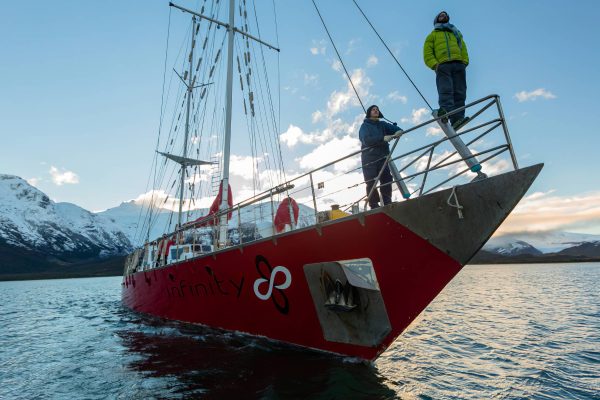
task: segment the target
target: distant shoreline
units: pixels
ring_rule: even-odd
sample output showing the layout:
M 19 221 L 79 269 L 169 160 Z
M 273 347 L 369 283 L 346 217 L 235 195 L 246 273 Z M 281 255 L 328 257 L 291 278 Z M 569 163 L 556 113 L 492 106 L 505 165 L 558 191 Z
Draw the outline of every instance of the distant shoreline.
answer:
M 38 280 L 64 279 L 87 278 L 116 276 L 122 276 L 122 273 L 90 274 L 84 272 L 64 273 L 48 273 L 34 273 L 12 274 L 0 274 L 0 281 L 15 281 Z
M 59 265 L 40 262 L 41 267 L 36 270 L 31 268 L 23 272 L 18 272 L 14 267 L 7 272 L 3 265 L 0 265 L 0 281 L 30 280 L 51 279 L 62 279 L 113 276 L 122 276 L 124 268 L 125 256 L 116 256 L 106 259 L 102 259 L 91 262 L 64 263 Z M 34 268 L 35 266 L 35 261 L 31 261 Z
M 468 264 L 528 264 L 551 263 L 565 263 L 588 262 L 600 262 L 600 257 L 575 256 L 571 255 L 558 254 L 554 253 L 550 254 L 534 255 L 526 254 L 522 255 L 506 256 L 489 252 L 481 249 Z
M 123 270 L 122 257 L 101 264 L 81 265 L 70 267 L 78 269 L 73 271 L 67 271 L 64 267 L 59 271 L 49 271 L 29 273 L 16 273 L 4 274 L 0 273 L 0 281 L 16 281 L 35 280 L 62 279 L 122 276 Z M 571 257 L 567 259 L 560 256 L 516 256 L 512 257 L 500 256 L 495 256 L 494 259 L 486 259 L 487 255 L 482 256 L 478 254 L 466 265 L 487 265 L 538 264 L 567 263 L 577 263 L 600 262 L 600 258 L 575 258 Z

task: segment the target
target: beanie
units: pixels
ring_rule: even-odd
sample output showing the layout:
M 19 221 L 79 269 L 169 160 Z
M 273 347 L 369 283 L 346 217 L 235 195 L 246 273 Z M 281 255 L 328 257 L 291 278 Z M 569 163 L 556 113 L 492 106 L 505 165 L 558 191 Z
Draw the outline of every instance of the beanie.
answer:
M 382 113 L 378 106 L 376 105 L 372 105 L 370 106 L 369 106 L 366 112 L 366 118 L 370 118 L 370 113 L 373 108 L 376 107 L 379 109 L 379 116 L 380 118 L 384 118 Z
M 441 11 L 435 18 L 433 24 L 434 22 L 434 26 L 436 23 L 440 23 L 441 22 L 437 20 L 439 19 L 441 14 L 446 14 L 448 20 L 444 22 L 449 22 L 450 18 L 449 14 L 445 11 Z

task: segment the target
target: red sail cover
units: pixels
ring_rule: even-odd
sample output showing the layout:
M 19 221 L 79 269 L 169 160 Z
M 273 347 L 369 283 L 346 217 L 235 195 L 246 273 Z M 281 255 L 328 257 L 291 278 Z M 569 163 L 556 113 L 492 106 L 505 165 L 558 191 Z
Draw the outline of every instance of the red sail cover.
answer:
M 299 208 L 295 200 L 288 197 L 283 200 L 280 204 L 277 210 L 274 221 L 275 228 L 278 233 L 284 230 L 286 224 L 291 224 L 290 214 L 289 209 L 290 201 L 293 212 L 294 218 L 294 222 L 297 223 L 298 219 L 299 212 Z
M 204 221 L 206 221 L 202 223 L 198 226 L 213 226 L 216 222 L 215 218 L 208 218 L 217 213 L 222 200 L 222 191 L 223 181 L 221 181 L 218 194 L 214 200 L 211 206 L 207 215 L 199 218 L 191 223 L 194 224 Z M 232 186 L 228 185 L 228 206 L 231 208 L 233 205 L 233 200 L 231 187 Z M 230 211 L 227 216 L 227 219 L 230 220 L 232 216 L 232 211 Z

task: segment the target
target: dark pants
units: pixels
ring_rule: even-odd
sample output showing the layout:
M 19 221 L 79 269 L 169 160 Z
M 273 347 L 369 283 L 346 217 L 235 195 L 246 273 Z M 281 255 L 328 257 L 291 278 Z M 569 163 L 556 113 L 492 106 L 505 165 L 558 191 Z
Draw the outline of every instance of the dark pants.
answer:
M 366 184 L 367 196 L 371 190 L 376 184 L 375 178 L 376 179 L 385 162 L 385 157 L 383 159 L 363 165 L 363 174 Z M 388 204 L 392 202 L 392 187 L 391 183 L 393 181 L 388 164 L 386 165 L 380 177 L 381 186 L 379 190 L 384 205 Z M 379 207 L 380 197 L 377 189 L 375 189 L 368 200 L 369 205 L 371 209 Z
M 443 63 L 438 65 L 436 73 L 436 81 L 439 98 L 439 106 L 450 112 L 465 105 L 467 85 L 466 84 L 466 65 L 459 61 L 454 61 Z M 449 117 L 452 123 L 463 118 L 465 114 L 464 110 Z

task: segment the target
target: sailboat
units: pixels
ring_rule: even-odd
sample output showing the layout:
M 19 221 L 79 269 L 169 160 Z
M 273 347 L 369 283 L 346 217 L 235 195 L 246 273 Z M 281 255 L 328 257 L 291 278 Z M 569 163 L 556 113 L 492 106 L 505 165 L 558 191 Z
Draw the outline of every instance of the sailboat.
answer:
M 482 247 L 526 193 L 544 165 L 540 164 L 522 168 L 517 163 L 499 96 L 493 94 L 464 106 L 473 113 L 469 125 L 457 132 L 442 118 L 433 118 L 405 130 L 403 137 L 422 134 L 429 127 L 444 133 L 442 137 L 398 155 L 396 139 L 386 160 L 394 175 L 394 202 L 367 211 L 365 199 L 374 194 L 365 192 L 357 151 L 312 170 L 285 178 L 237 203 L 233 202 L 230 175 L 234 70 L 238 71 L 246 119 L 254 119 L 260 108 L 254 104 L 258 96 L 252 93 L 252 45 L 279 50 L 248 29 L 246 1 L 229 1 L 229 21 L 219 22 L 212 9 L 195 11 L 170 3 L 170 7 L 188 15 L 192 18 L 183 74 L 176 72 L 185 91 L 176 101 L 184 116 L 183 152 L 175 155 L 170 138 L 164 151 L 157 151 L 157 170 L 169 164 L 178 167 L 178 175 L 170 187 L 177 186 L 176 221 L 161 235 L 152 236 L 151 226 L 158 212 L 153 202 L 147 211 L 140 245 L 126 260 L 122 284 L 122 303 L 140 313 L 283 342 L 302 347 L 369 361 L 376 359 L 403 332 Z M 197 142 L 198 116 L 210 93 L 214 93 L 217 110 L 225 102 L 224 124 L 214 129 L 223 131 L 222 148 L 212 150 L 220 159 L 201 160 L 189 151 Z M 209 52 L 207 44 L 219 42 L 207 35 L 223 32 L 223 47 L 227 41 L 225 96 L 217 92 L 214 70 L 222 49 Z M 202 181 L 215 197 L 209 210 L 200 215 L 194 206 L 195 184 Z M 196 179 L 200 171 L 213 171 L 220 177 L 216 182 Z M 511 170 L 494 173 L 499 165 Z M 236 27 L 235 14 L 240 15 L 240 28 Z M 178 129 L 173 122 L 170 134 Z M 214 65 L 201 64 L 206 59 Z

